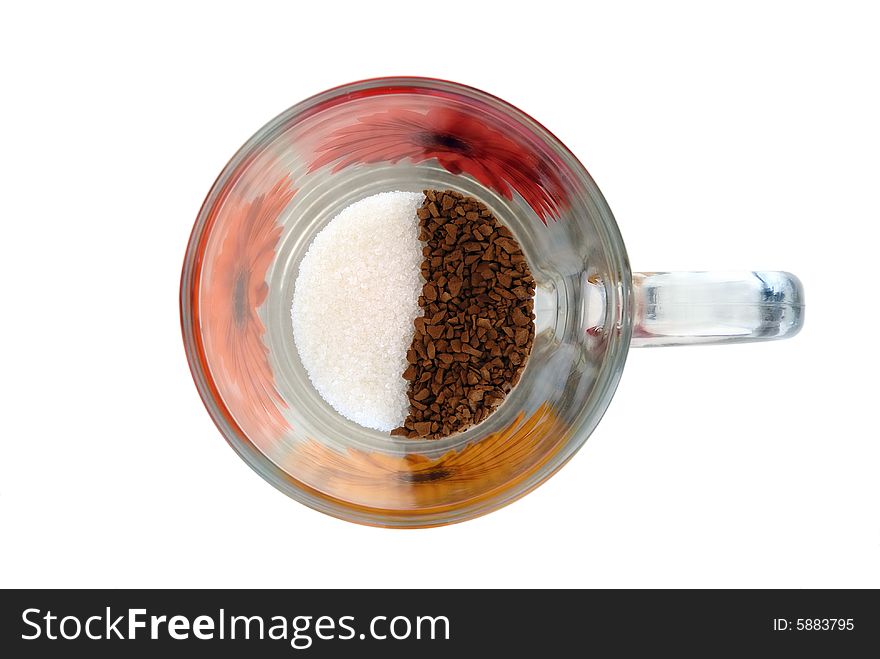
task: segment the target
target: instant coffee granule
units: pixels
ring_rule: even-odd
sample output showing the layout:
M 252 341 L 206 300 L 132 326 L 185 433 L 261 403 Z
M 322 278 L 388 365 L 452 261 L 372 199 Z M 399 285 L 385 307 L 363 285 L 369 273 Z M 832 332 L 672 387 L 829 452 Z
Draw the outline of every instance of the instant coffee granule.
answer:
M 397 428 L 390 434 L 412 438 L 441 438 L 464 430 L 488 417 L 518 382 L 532 348 L 535 333 L 533 307 L 535 283 L 519 243 L 480 201 L 453 191 L 426 190 L 424 202 L 417 212 L 419 223 L 419 240 L 423 242 L 421 272 L 426 282 L 418 301 L 423 314 L 414 320 L 415 330 L 407 356 L 408 365 L 402 376 L 408 381 L 409 413 L 402 427 Z

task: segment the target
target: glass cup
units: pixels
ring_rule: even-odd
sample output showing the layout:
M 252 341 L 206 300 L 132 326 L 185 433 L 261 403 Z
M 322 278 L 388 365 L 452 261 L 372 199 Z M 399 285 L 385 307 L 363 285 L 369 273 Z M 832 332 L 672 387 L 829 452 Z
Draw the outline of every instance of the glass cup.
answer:
M 463 521 L 504 506 L 538 486 L 568 461 L 592 433 L 613 396 L 630 347 L 767 340 L 793 336 L 803 324 L 803 293 L 799 280 L 784 272 L 672 272 L 632 273 L 618 227 L 595 182 L 571 152 L 534 119 L 496 97 L 459 84 L 422 78 L 385 78 L 354 83 L 323 92 L 287 110 L 256 133 L 227 164 L 201 207 L 186 253 L 181 283 L 181 313 L 184 342 L 194 380 L 206 407 L 227 441 L 256 472 L 287 495 L 320 511 L 352 522 L 391 527 L 426 527 Z M 360 199 L 382 191 L 420 191 L 427 188 L 454 189 L 483 201 L 512 231 L 522 246 L 536 281 L 534 347 L 520 381 L 492 416 L 465 432 L 434 441 L 397 438 L 359 426 L 333 411 L 310 384 L 294 344 L 290 311 L 297 268 L 314 235 L 343 208 Z

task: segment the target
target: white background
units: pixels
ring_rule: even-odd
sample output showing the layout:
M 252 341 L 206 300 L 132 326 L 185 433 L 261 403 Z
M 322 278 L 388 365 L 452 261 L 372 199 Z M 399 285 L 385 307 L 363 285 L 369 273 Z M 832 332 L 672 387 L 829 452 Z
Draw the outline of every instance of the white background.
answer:
M 880 470 L 876 261 L 880 250 L 880 108 L 878 16 L 868 3 L 695 3 L 444 2 L 419 2 L 144 3 L 140 10 L 118 3 L 17 3 L 0 15 L 0 181 L 2 185 L 2 412 L 0 467 L 0 586 L 507 587 L 880 587 Z M 632 351 L 616 397 L 600 427 L 575 459 L 549 482 L 516 504 L 480 519 L 447 528 L 407 532 L 360 527 L 323 516 L 288 499 L 258 478 L 226 445 L 203 408 L 187 369 L 177 317 L 179 272 L 191 225 L 212 182 L 235 150 L 268 119 L 306 96 L 351 80 L 390 74 L 427 75 L 468 83 L 505 98 L 542 121 L 585 162 L 615 211 L 635 269 L 787 269 L 801 276 L 807 290 L 807 328 L 791 342 Z

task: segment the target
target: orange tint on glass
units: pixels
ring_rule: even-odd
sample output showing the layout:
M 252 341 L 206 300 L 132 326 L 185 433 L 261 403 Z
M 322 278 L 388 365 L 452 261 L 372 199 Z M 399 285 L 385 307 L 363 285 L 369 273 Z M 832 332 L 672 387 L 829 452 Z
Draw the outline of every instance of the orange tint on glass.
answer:
M 567 439 L 567 434 L 549 405 L 543 404 L 528 418 L 521 412 L 513 424 L 459 450 L 453 450 L 438 458 L 429 458 L 421 454 L 392 455 L 351 448 L 339 451 L 313 440 L 307 440 L 294 447 L 280 466 L 293 477 L 317 489 L 319 495 L 325 495 L 357 508 L 374 513 L 391 514 L 417 511 L 421 514 L 451 510 L 497 496 L 505 490 L 514 489 L 551 459 Z

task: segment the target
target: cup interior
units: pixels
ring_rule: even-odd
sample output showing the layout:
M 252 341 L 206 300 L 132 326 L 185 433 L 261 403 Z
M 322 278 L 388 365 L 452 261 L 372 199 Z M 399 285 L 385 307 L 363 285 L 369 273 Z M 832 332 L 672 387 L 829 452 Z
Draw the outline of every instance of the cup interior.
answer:
M 208 196 L 196 222 L 184 265 L 181 303 L 184 338 L 193 375 L 206 406 L 228 442 L 261 475 L 290 496 L 321 511 L 356 522 L 395 527 L 428 526 L 460 521 L 499 507 L 524 494 L 555 472 L 583 443 L 603 413 L 616 386 L 629 343 L 629 265 L 615 222 L 595 184 L 574 156 L 537 122 L 499 99 L 457 84 L 423 79 L 372 80 L 331 90 L 291 108 L 261 129 L 230 161 Z M 534 346 L 521 380 L 493 415 L 468 431 L 439 440 L 408 440 L 364 428 L 342 417 L 323 400 L 309 382 L 294 344 L 290 311 L 298 266 L 316 233 L 347 205 L 381 191 L 420 191 L 427 188 L 452 189 L 480 199 L 513 232 L 524 251 L 536 282 Z

